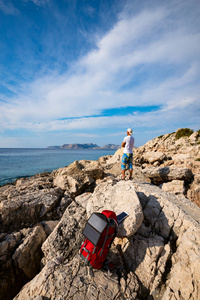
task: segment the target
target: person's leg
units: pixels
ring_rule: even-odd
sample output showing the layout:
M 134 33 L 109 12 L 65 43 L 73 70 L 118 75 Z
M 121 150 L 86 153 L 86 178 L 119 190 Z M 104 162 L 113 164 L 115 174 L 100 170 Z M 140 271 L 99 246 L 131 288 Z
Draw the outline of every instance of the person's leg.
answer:
M 132 179 L 133 167 L 132 168 L 133 155 L 130 155 L 129 164 L 130 174 L 129 179 Z
M 127 155 L 125 154 L 123 154 L 122 159 L 121 166 L 122 174 L 122 178 L 124 181 L 125 177 L 125 171 L 126 167 Z

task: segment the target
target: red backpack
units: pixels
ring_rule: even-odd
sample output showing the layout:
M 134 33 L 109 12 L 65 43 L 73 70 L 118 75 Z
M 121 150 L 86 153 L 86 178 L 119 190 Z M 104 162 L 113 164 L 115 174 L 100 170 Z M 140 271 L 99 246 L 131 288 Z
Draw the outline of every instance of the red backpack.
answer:
M 86 265 L 91 265 L 93 268 L 98 269 L 102 268 L 112 242 L 116 234 L 118 226 L 118 223 L 116 215 L 113 211 L 105 210 L 100 213 L 93 213 L 89 219 L 84 229 L 83 233 L 86 238 L 82 245 L 80 249 L 80 254 Z

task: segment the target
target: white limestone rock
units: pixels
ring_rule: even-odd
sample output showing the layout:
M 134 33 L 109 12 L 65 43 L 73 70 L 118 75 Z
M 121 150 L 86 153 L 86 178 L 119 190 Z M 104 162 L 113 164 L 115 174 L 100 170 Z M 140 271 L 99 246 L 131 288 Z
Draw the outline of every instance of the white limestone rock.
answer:
M 135 183 L 135 189 L 143 207 L 144 221 L 134 236 L 128 239 L 124 239 L 120 242 L 124 260 L 129 267 L 138 277 L 144 286 L 149 290 L 151 295 L 159 295 L 160 299 L 200 299 L 200 272 L 199 274 L 200 266 L 200 209 L 186 198 L 168 193 L 153 185 Z M 168 280 L 162 283 L 164 273 Z M 168 269 L 166 264 L 171 264 L 172 268 Z M 161 283 L 163 284 L 161 291 L 160 289 Z
M 89 199 L 87 205 L 87 213 L 88 219 L 93 212 L 101 212 L 104 210 L 110 210 L 114 211 L 117 215 L 124 211 L 126 211 L 130 215 L 119 225 L 119 229 L 117 235 L 118 237 L 129 236 L 133 235 L 137 230 L 140 226 L 143 220 L 143 216 L 141 204 L 135 191 L 133 183 L 130 181 L 120 181 L 118 182 L 111 182 L 109 185 L 106 181 L 97 186 L 93 194 Z
M 172 158 L 173 161 L 178 161 L 183 162 L 188 159 L 191 159 L 191 154 L 189 153 L 179 153 L 172 156 Z
M 60 221 L 52 232 L 45 241 L 42 246 L 42 250 L 44 254 L 42 261 L 44 265 L 50 260 L 55 257 L 62 257 L 64 260 L 72 258 L 74 254 L 78 252 L 83 241 L 83 237 L 82 233 L 86 222 L 86 216 L 85 209 L 74 202 L 72 202 L 66 210 L 62 217 Z
M 41 223 L 44 228 L 45 232 L 47 236 L 51 234 L 51 233 L 59 222 L 58 220 L 53 221 L 51 220 L 49 221 L 42 221 Z
M 84 193 L 76 197 L 75 200 L 77 203 L 86 209 L 87 205 L 87 204 L 89 200 L 92 195 L 92 194 L 91 192 L 88 192 Z
M 41 255 L 42 257 L 41 246 L 42 244 L 45 240 L 47 236 L 44 230 L 42 225 L 37 225 L 30 233 L 23 242 L 16 250 L 12 256 L 13 261 L 14 261 L 17 268 L 21 269 L 27 277 L 31 279 L 36 275 L 40 265 Z
M 112 164 L 121 163 L 121 161 L 123 154 L 124 148 L 120 148 L 120 150 L 119 148 L 111 158 L 107 160 L 107 164 Z
M 173 180 L 170 182 L 164 183 L 160 185 L 160 187 L 163 191 L 175 193 L 173 194 L 184 194 L 185 192 L 185 188 L 184 181 L 180 180 Z
M 58 215 L 55 211 L 55 207 L 59 206 L 60 200 L 63 195 L 63 191 L 58 188 L 49 188 L 51 189 L 33 190 L 27 190 L 22 192 L 21 191 L 19 195 L 11 197 L 10 191 L 5 199 L 0 202 L 0 209 L 2 225 L 0 230 L 7 232 L 20 230 L 25 227 L 30 227 L 44 219 L 52 219 Z M 11 187 L 13 192 L 17 192 L 15 187 Z
M 166 159 L 166 155 L 162 152 L 160 152 L 148 151 L 144 153 L 143 156 L 145 162 L 150 162 L 148 163 L 152 164 L 156 162 L 161 162 Z
M 104 178 L 104 173 L 102 168 L 98 162 L 96 161 L 91 161 L 83 160 L 81 161 L 76 161 L 67 167 L 61 168 L 54 172 L 53 177 L 54 175 L 54 185 L 64 190 L 67 190 L 75 195 L 77 195 L 81 194 L 84 190 L 85 189 L 95 182 L 95 180 Z
M 177 241 L 177 249 L 176 253 L 172 256 L 172 268 L 170 273 L 170 277 L 167 284 L 167 288 L 164 294 L 162 299 L 166 300 L 170 299 L 172 295 L 178 299 L 191 299 L 193 300 L 200 299 L 200 241 L 199 243 L 200 232 L 199 228 L 190 223 L 189 227 L 185 227 L 182 233 L 179 237 Z
M 186 182 L 190 182 L 192 179 L 193 175 L 191 169 L 187 168 L 171 166 L 169 167 L 163 167 L 165 168 L 157 167 L 150 167 L 146 168 L 142 171 L 144 175 L 150 178 L 155 183 L 159 183 L 166 182 L 174 180 L 183 180 Z
M 108 275 L 107 273 L 100 270 L 91 270 L 83 264 L 76 255 L 71 261 L 66 264 L 62 264 L 59 260 L 52 259 L 33 280 L 26 284 L 17 296 L 12 300 L 17 300 L 38 299 L 37 297 L 41 297 L 39 299 L 59 299 L 86 300 L 104 299 L 111 300 L 116 299 L 120 300 L 127 299 L 138 299 L 137 295 L 139 288 L 138 280 L 135 275 L 131 272 L 128 274 L 127 279 L 121 277 L 120 286 L 118 281 L 118 277 L 116 274 Z
M 189 140 L 191 143 L 195 143 L 198 139 L 199 135 L 198 131 L 195 132 L 189 136 Z

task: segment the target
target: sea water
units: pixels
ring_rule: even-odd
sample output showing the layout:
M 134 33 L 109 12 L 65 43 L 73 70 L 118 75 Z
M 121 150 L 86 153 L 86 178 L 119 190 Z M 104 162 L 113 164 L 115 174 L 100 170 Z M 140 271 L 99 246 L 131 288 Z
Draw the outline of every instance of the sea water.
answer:
M 10 183 L 21 177 L 28 177 L 39 173 L 46 172 L 51 172 L 56 169 L 67 166 L 72 163 L 76 160 L 80 160 L 84 159 L 89 160 L 98 160 L 99 157 L 109 155 L 113 155 L 116 150 L 94 149 L 48 149 L 10 148 L 0 148 L 0 186 L 1 186 L 7 183 Z

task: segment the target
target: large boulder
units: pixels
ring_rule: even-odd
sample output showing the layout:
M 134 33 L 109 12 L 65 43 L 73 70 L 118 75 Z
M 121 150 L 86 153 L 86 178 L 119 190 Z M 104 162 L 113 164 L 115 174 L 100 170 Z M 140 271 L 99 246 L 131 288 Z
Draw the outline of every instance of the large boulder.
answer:
M 172 156 L 173 163 L 179 163 L 179 162 L 181 163 L 189 159 L 191 159 L 191 154 L 189 153 L 179 153 Z
M 2 222 L 1 231 L 8 232 L 17 231 L 25 227 L 30 227 L 39 222 L 43 220 L 50 220 L 58 217 L 55 208 L 60 205 L 60 201 L 64 193 L 61 189 L 57 188 L 52 188 L 48 189 L 36 190 L 30 192 L 27 190 L 20 194 L 12 197 L 9 191 L 7 196 L 4 191 L 3 195 L 4 199 L 0 203 L 0 213 L 1 211 L 0 221 Z M 16 190 L 16 187 L 10 189 L 11 191 Z
M 160 185 L 160 188 L 165 191 L 174 193 L 175 194 L 184 194 L 185 192 L 185 188 L 184 181 L 182 180 L 172 180 L 171 182 L 167 182 Z
M 84 190 L 88 188 L 93 184 L 94 184 L 97 179 L 101 179 L 104 177 L 104 173 L 102 168 L 98 162 L 96 161 L 91 161 L 84 160 L 80 161 L 76 161 L 70 165 L 70 166 L 58 169 L 58 170 L 53 173 L 54 179 L 53 181 L 55 186 L 62 188 L 63 190 L 67 190 L 71 193 L 75 195 L 81 194 Z
M 191 144 L 196 144 L 198 141 L 198 137 L 199 139 L 200 135 L 198 131 L 194 132 L 194 133 L 190 135 L 189 140 Z
M 109 165 L 110 164 L 116 164 L 120 163 L 123 155 L 124 148 L 121 148 L 117 150 L 114 155 L 107 160 L 107 164 Z
M 193 175 L 191 169 L 187 168 L 171 166 L 169 167 L 163 167 L 165 168 L 157 167 L 150 167 L 146 168 L 143 170 L 143 174 L 151 179 L 153 183 L 157 184 L 161 184 L 161 183 L 170 181 L 175 180 L 183 180 L 186 182 L 191 182 Z
M 156 162 L 160 162 L 160 163 L 164 160 L 166 159 L 166 155 L 162 152 L 160 152 L 148 151 L 144 153 L 143 156 L 144 162 L 148 162 L 148 163 L 152 164 Z
M 21 178 L 17 180 L 16 179 L 15 186 L 16 188 L 19 192 L 29 190 L 29 192 L 32 191 L 44 189 L 48 189 L 53 187 L 53 179 L 50 172 L 45 172 L 43 173 L 37 174 L 33 176 L 25 178 Z
M 44 254 L 44 257 L 42 261 L 44 265 L 45 264 L 53 258 L 58 257 L 62 257 L 63 260 L 70 259 L 79 251 L 83 238 L 82 232 L 86 222 L 86 216 L 85 209 L 80 206 L 75 203 L 77 202 L 72 202 L 66 210 L 61 219 L 53 231 L 42 245 L 42 250 Z
M 40 262 L 42 255 L 41 246 L 47 237 L 42 225 L 38 225 L 34 227 L 26 238 L 21 245 L 17 248 L 12 256 L 12 258 L 17 268 L 17 269 L 21 269 L 26 276 L 30 279 L 31 279 L 36 275 L 40 268 Z
M 190 186 L 190 188 L 187 192 L 187 197 L 196 204 L 200 207 L 200 172 L 199 174 L 195 174 L 194 176 L 194 180 Z
M 108 182 L 103 182 L 97 186 L 94 192 L 87 202 L 87 216 L 89 217 L 94 212 L 100 212 L 104 210 L 110 210 L 114 211 L 117 215 L 124 211 L 130 214 L 124 221 L 124 222 L 119 225 L 119 229 L 117 235 L 118 237 L 129 236 L 133 235 L 137 230 L 140 226 L 143 220 L 143 216 L 141 204 L 135 191 L 133 183 L 130 181 L 118 181 L 120 182 L 113 181 Z

